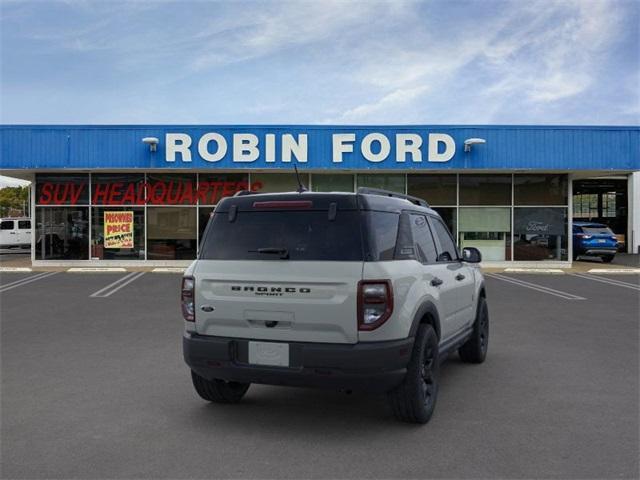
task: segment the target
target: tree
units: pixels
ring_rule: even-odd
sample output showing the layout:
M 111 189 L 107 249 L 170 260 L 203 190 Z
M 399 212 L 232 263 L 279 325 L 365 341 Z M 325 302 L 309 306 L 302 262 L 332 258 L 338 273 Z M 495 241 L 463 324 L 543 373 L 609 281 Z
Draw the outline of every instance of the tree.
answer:
M 28 187 L 6 187 L 0 189 L 0 216 L 26 215 L 28 210 L 29 196 L 29 191 Z

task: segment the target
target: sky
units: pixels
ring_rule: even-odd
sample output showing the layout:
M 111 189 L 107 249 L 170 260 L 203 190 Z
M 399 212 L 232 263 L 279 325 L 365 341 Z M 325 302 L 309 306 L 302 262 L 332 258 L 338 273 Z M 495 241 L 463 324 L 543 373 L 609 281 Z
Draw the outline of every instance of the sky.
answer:
M 84 0 L 48 1 L 0 0 L 1 61 L 0 124 L 545 124 L 640 125 L 640 0 L 392 1 L 178 1 L 100 1 Z

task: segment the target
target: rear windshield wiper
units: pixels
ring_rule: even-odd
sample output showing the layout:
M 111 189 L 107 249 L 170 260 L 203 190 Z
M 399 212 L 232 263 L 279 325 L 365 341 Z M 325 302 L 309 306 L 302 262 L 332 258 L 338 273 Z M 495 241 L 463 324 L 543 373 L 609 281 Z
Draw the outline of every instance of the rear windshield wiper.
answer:
M 271 254 L 279 254 L 281 259 L 289 259 L 289 253 L 286 248 L 270 247 L 265 248 L 259 248 L 256 250 L 249 250 L 248 252 L 252 253 Z

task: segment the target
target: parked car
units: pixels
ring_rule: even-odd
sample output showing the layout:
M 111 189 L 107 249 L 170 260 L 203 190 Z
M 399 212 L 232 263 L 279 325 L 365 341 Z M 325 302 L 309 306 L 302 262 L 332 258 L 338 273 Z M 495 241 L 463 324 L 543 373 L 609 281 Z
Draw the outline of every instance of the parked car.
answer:
M 17 217 L 13 218 L 4 218 L 0 219 L 0 248 L 30 248 L 31 244 L 31 220 L 27 217 Z
M 613 260 L 618 249 L 618 241 L 617 237 L 610 228 L 606 225 L 598 223 L 584 222 L 573 222 L 573 259 L 575 260 L 580 256 L 596 256 L 601 258 L 603 262 L 609 263 Z
M 189 366 L 195 391 L 205 400 L 220 403 L 237 403 L 253 383 L 279 385 L 324 387 L 386 393 L 396 418 L 406 422 L 426 423 L 433 413 L 438 392 L 440 362 L 456 349 L 464 362 L 483 363 L 488 349 L 489 319 L 483 275 L 477 265 L 482 258 L 477 248 L 465 248 L 460 256 L 451 235 L 440 216 L 422 200 L 385 191 L 361 189 L 356 193 L 297 193 L 257 194 L 246 192 L 220 201 L 207 225 L 198 258 L 188 267 L 182 282 L 182 310 L 185 328 L 183 340 L 184 359 Z

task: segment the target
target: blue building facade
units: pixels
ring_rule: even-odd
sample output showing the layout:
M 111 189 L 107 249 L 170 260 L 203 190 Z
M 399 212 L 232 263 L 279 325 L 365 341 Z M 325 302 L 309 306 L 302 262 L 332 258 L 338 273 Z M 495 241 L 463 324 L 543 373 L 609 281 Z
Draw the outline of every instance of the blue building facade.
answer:
M 389 189 L 425 198 L 444 218 L 461 245 L 480 248 L 487 263 L 543 261 L 567 265 L 573 257 L 569 231 L 574 218 L 609 222 L 627 250 L 637 251 L 640 234 L 639 209 L 640 127 L 522 126 L 222 126 L 149 125 L 119 126 L 0 126 L 0 174 L 32 180 L 33 263 L 85 264 L 90 262 L 184 264 L 197 256 L 199 239 L 211 212 L 219 199 L 245 189 L 267 192 L 294 190 L 294 164 L 312 191 L 352 191 L 361 186 Z M 130 229 L 118 242 L 110 238 L 116 228 Z M 110 219 L 127 219 L 128 226 L 116 227 Z

